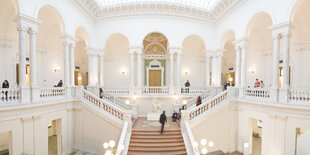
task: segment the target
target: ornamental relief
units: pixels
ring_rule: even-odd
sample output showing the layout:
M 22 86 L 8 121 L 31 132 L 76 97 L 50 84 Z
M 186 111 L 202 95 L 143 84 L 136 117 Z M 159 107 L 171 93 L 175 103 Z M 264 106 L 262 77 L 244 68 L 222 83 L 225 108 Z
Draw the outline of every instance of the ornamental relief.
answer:
M 148 45 L 145 49 L 145 54 L 148 55 L 164 55 L 166 54 L 166 50 L 165 49 L 161 44 L 156 43 Z

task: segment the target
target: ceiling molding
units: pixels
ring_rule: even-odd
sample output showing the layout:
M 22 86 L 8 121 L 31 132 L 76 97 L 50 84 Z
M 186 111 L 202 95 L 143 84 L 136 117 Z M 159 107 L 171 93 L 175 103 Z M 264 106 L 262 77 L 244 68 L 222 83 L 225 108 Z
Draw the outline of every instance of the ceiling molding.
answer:
M 94 0 L 72 0 L 72 2 L 79 6 L 79 8 L 85 12 L 96 21 L 101 20 L 116 18 L 132 16 L 146 16 L 150 15 L 157 16 L 165 16 L 180 17 L 184 18 L 197 20 L 210 23 L 214 23 L 221 17 L 231 10 L 237 7 L 242 2 L 247 0 L 221 0 L 213 9 L 209 10 L 189 5 L 185 5 L 177 3 L 165 2 L 159 1 L 161 2 L 156 2 L 152 1 L 148 2 L 137 2 L 125 3 L 116 5 L 112 5 L 104 7 L 102 7 Z

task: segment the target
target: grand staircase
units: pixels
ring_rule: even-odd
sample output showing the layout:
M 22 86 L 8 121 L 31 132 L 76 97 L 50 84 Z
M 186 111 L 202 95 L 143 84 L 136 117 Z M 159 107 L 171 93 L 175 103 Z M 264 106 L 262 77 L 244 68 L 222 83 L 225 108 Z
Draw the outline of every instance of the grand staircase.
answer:
M 187 155 L 186 150 L 183 139 L 180 129 L 166 129 L 162 135 L 159 130 L 141 129 L 134 129 L 133 128 L 129 147 L 128 154 L 129 155 L 182 155 Z

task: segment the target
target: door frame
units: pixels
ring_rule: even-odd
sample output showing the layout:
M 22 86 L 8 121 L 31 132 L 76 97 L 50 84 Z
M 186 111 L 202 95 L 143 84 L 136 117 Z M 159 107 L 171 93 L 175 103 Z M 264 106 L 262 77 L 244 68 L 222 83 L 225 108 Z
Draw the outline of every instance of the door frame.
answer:
M 160 62 L 156 60 L 151 61 L 149 64 L 150 65 L 146 67 L 147 76 L 146 80 L 147 78 L 147 83 L 146 83 L 149 88 L 149 71 L 152 70 L 160 70 L 161 72 L 161 87 L 163 87 L 164 77 L 164 67 L 162 67 Z M 160 66 L 158 67 L 152 67 L 154 66 Z

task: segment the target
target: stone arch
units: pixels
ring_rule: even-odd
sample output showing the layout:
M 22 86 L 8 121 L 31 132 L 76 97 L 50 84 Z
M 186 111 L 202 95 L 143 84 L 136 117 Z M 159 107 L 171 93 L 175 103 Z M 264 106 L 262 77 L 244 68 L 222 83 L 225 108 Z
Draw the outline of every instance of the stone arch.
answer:
M 84 27 L 80 26 L 79 26 L 75 29 L 74 33 L 75 31 L 75 38 L 79 40 L 84 40 L 87 47 L 88 45 L 89 47 L 90 42 L 89 44 L 89 37 L 88 33 L 89 34 Z

